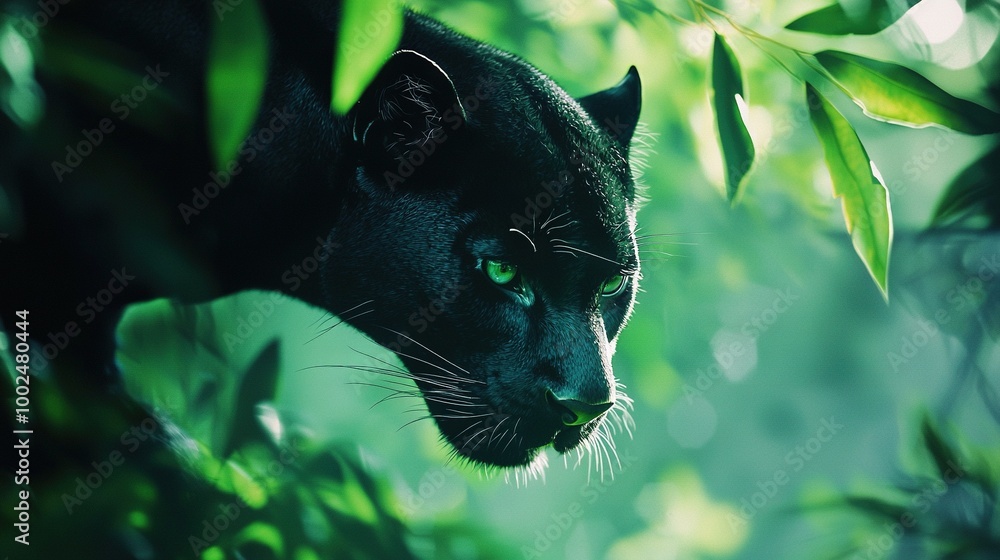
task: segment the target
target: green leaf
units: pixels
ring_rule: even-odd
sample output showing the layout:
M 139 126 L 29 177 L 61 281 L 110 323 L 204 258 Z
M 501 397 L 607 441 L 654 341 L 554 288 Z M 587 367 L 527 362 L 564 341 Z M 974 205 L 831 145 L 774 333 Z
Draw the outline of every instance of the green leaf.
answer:
M 347 0 L 344 4 L 337 48 L 334 62 L 331 106 L 336 113 L 343 115 L 355 104 L 397 45 L 402 33 L 403 19 L 397 0 Z
M 254 543 L 263 547 L 268 551 L 272 553 L 272 558 L 281 558 L 285 556 L 285 546 L 283 537 L 279 528 L 273 525 L 259 521 L 255 521 L 239 532 L 234 540 L 235 547 L 241 547 L 249 543 Z
M 828 35 L 845 35 L 849 34 L 868 35 L 876 33 L 886 28 L 900 18 L 906 12 L 900 11 L 894 13 L 885 0 L 873 0 L 866 3 L 860 3 L 862 9 L 855 9 L 849 13 L 840 2 L 825 7 L 800 17 L 787 25 L 785 29 Z M 914 6 L 919 0 L 908 0 L 907 5 Z
M 67 81 L 81 101 L 88 103 L 94 109 L 105 111 L 109 108 L 108 99 L 117 99 L 134 88 L 142 85 L 147 75 L 164 80 L 151 89 L 145 88 L 146 96 L 141 103 L 132 103 L 126 118 L 153 131 L 160 131 L 189 113 L 188 109 L 171 91 L 169 68 L 162 78 L 157 72 L 157 64 L 148 65 L 141 69 L 137 68 L 129 51 L 107 40 L 89 37 L 84 40 L 73 33 L 52 33 L 45 41 L 45 56 L 39 61 L 39 68 Z M 24 83 L 25 77 L 18 76 L 19 81 Z M 124 120 L 122 112 L 115 115 Z M 38 94 L 43 90 L 39 89 L 33 95 Z M 15 92 L 9 90 L 3 94 Z
M 918 73 L 903 66 L 836 51 L 823 51 L 815 54 L 816 58 L 849 93 L 851 97 L 870 117 L 899 124 L 922 126 L 936 124 L 969 134 L 986 134 L 1000 131 L 1000 115 L 975 103 L 952 96 Z
M 755 149 L 745 123 L 746 104 L 744 98 L 744 91 L 739 63 L 731 49 L 722 36 L 716 33 L 713 50 L 713 70 L 712 74 L 713 100 L 721 148 L 726 170 L 726 189 L 727 199 L 733 204 L 741 192 L 742 184 L 754 161 Z
M 264 507 L 268 502 L 269 496 L 267 490 L 262 487 L 261 483 L 250 475 L 239 462 L 231 459 L 225 462 L 221 471 L 215 482 L 217 487 L 224 492 L 230 492 L 240 497 L 249 506 L 256 509 Z
M 925 417 L 921 426 L 921 431 L 925 445 L 942 479 L 947 479 L 955 474 L 955 470 L 960 468 L 961 464 L 950 444 L 946 441 L 938 430 L 936 426 L 934 426 L 929 417 Z
M 852 238 L 853 245 L 884 297 L 888 301 L 888 270 L 893 231 L 890 204 L 887 190 L 851 124 L 811 84 L 807 83 L 807 101 L 813 126 L 821 142 L 833 184 L 834 196 L 842 198 L 846 227 Z
M 256 119 L 266 81 L 268 60 L 268 34 L 262 10 L 257 0 L 246 0 L 237 6 L 226 11 L 217 12 L 208 55 L 207 74 L 208 130 L 210 145 L 217 167 L 222 168 L 234 158 Z
M 257 404 L 275 399 L 275 395 L 279 370 L 279 340 L 272 340 L 263 349 L 248 368 L 242 381 L 236 401 L 236 408 L 232 414 L 232 426 L 221 456 L 226 457 L 245 444 L 254 441 L 266 441 L 264 437 L 266 433 L 257 419 Z
M 1000 144 L 962 171 L 951 183 L 936 206 L 931 225 L 940 226 L 951 224 L 978 215 L 984 215 L 994 223 L 1000 221 L 1000 187 L 995 179 L 1000 160 Z
M 650 0 L 613 0 L 613 3 L 617 9 L 621 19 L 633 27 L 637 25 L 641 22 L 643 17 L 648 17 L 656 14 L 658 10 L 656 5 Z
M 906 507 L 879 498 L 863 496 L 847 496 L 844 500 L 848 506 L 858 509 L 867 514 L 877 518 L 881 518 L 889 520 L 897 520 L 908 511 Z

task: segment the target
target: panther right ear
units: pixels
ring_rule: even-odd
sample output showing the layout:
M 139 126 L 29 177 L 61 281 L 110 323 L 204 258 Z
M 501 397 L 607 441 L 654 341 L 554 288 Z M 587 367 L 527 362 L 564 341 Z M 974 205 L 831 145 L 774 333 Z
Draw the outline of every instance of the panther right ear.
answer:
M 604 127 L 619 144 L 627 149 L 636 128 L 641 108 L 641 84 L 636 66 L 632 66 L 621 81 L 616 85 L 608 89 L 578 99 L 579 103 L 598 125 Z
M 451 127 L 463 124 L 467 117 L 452 79 L 438 64 L 426 56 L 412 50 L 399 50 L 392 55 L 362 95 L 354 109 L 353 138 L 362 148 L 363 152 L 377 162 L 398 160 L 427 143 L 436 141 L 446 120 Z

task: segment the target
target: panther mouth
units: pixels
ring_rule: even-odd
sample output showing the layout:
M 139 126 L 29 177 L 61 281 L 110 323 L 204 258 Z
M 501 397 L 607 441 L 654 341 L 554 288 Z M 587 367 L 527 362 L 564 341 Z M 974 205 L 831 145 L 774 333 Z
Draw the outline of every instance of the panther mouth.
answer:
M 545 448 L 551 447 L 560 454 L 568 453 L 586 442 L 605 420 L 603 415 L 583 424 L 568 426 L 559 426 L 526 416 L 497 415 L 485 421 L 481 420 L 461 422 L 456 418 L 445 415 L 434 415 L 444 439 L 451 445 L 456 456 L 476 464 L 501 467 L 521 467 L 531 465 Z
M 615 382 L 603 402 L 587 402 L 580 400 L 571 392 L 559 396 L 550 389 L 523 392 L 502 383 L 494 385 L 490 376 L 477 377 L 437 354 L 424 360 L 401 353 L 404 363 L 410 367 L 409 375 L 416 383 L 433 420 L 437 425 L 443 441 L 449 445 L 454 458 L 479 466 L 506 468 L 533 467 L 545 462 L 542 451 L 549 447 L 563 456 L 575 450 L 577 464 L 587 452 L 598 461 L 609 461 L 614 454 L 615 436 L 620 432 L 631 432 L 631 400 L 621 392 L 622 386 Z M 436 373 L 427 373 L 426 366 L 432 366 Z M 427 348 L 421 343 L 414 341 L 422 349 Z M 465 375 L 454 373 L 456 369 Z
M 569 451 L 577 447 L 584 440 L 583 431 L 586 425 L 582 426 L 573 426 L 567 427 L 558 431 L 552 441 L 552 447 L 561 454 Z M 587 431 L 592 431 L 601 420 L 599 419 L 592 422 L 594 426 Z

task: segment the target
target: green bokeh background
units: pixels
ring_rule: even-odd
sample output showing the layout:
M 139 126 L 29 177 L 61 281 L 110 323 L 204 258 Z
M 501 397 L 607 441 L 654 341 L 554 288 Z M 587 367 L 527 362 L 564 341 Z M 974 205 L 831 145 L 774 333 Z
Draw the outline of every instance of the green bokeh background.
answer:
M 990 147 L 990 141 L 937 128 L 913 129 L 872 122 L 843 96 L 831 98 L 856 127 L 889 187 L 896 230 L 888 306 L 853 251 L 803 101 L 803 87 L 745 40 L 733 39 L 744 68 L 751 110 L 749 126 L 760 155 L 740 205 L 731 209 L 722 195 L 722 168 L 707 89 L 712 31 L 703 26 L 685 27 L 661 18 L 639 16 L 631 26 L 610 3 L 565 0 L 550 3 L 416 2 L 412 5 L 463 32 L 524 57 L 577 96 L 615 84 L 631 63 L 638 67 L 643 80 L 644 175 L 649 201 L 640 212 L 641 233 L 670 234 L 646 253 L 639 305 L 619 344 L 614 368 L 635 401 L 635 436 L 617 438 L 620 464 L 603 472 L 551 454 L 543 478 L 525 480 L 446 463 L 447 451 L 429 419 L 399 427 L 425 413 L 417 401 L 378 402 L 387 392 L 364 384 L 379 382 L 375 375 L 314 366 L 372 364 L 356 350 L 379 356 L 380 349 L 362 340 L 345 342 L 349 330 L 343 326 L 313 341 L 320 315 L 290 300 L 277 305 L 273 316 L 235 348 L 234 359 L 245 361 L 273 336 L 283 339 L 280 405 L 326 438 L 348 444 L 362 461 L 390 480 L 401 503 L 402 518 L 414 527 L 446 520 L 469 520 L 511 544 L 525 557 L 589 559 L 662 558 L 781 558 L 834 556 L 879 536 L 882 528 L 861 518 L 803 514 L 802 507 L 825 496 L 893 486 L 903 473 L 921 471 L 920 415 L 926 410 L 956 425 L 959 433 L 996 456 L 1000 442 L 996 422 L 961 373 L 965 352 L 977 353 L 991 383 L 997 384 L 998 349 L 994 340 L 972 341 L 972 301 L 1000 288 L 992 279 L 977 283 L 980 259 L 995 259 L 1000 248 L 994 235 L 921 234 L 947 181 Z M 754 28 L 808 49 L 833 48 L 873 54 L 906 51 L 905 22 L 876 38 L 824 38 L 783 33 L 777 28 L 810 7 L 735 1 L 724 6 Z M 947 70 L 904 57 L 960 94 L 978 96 L 995 51 L 986 60 L 962 70 Z M 232 335 L 268 296 L 254 293 L 231 303 L 216 326 Z M 920 324 L 943 308 L 951 319 L 923 338 Z M 814 439 L 825 421 L 843 425 L 825 443 Z M 903 364 L 892 361 L 914 337 L 921 346 Z
M 283 339 L 280 405 L 325 438 L 349 444 L 361 459 L 392 482 L 405 520 L 416 526 L 446 519 L 471 520 L 530 557 L 587 559 L 823 557 L 864 545 L 884 529 L 863 519 L 804 514 L 801 507 L 832 493 L 861 492 L 898 483 L 902 472 L 918 472 L 924 459 L 918 430 L 920 415 L 927 410 L 996 458 L 1000 443 L 996 422 L 961 372 L 965 353 L 974 351 L 994 385 L 1000 352 L 993 340 L 970 342 L 976 319 L 970 310 L 983 293 L 1000 291 L 1000 279 L 979 277 L 981 259 L 996 260 L 1000 247 L 994 235 L 921 234 L 947 181 L 990 147 L 990 141 L 937 128 L 914 129 L 873 122 L 843 96 L 831 98 L 856 127 L 889 187 L 896 230 L 888 306 L 853 251 L 804 104 L 803 87 L 744 39 L 732 39 L 745 71 L 751 109 L 749 123 L 759 156 L 741 203 L 732 209 L 722 195 L 721 163 L 707 90 L 712 33 L 704 26 L 686 27 L 661 18 L 638 16 L 632 26 L 608 3 L 566 0 L 559 2 L 416 2 L 412 5 L 463 32 L 524 57 L 578 97 L 614 84 L 633 63 L 643 80 L 644 179 L 649 200 L 640 213 L 641 233 L 670 234 L 646 254 L 638 306 L 614 359 L 617 374 L 635 400 L 635 438 L 618 437 L 619 466 L 601 471 L 552 454 L 542 480 L 486 473 L 446 462 L 447 452 L 429 419 L 399 427 L 424 413 L 418 401 L 377 403 L 387 392 L 364 384 L 379 381 L 374 375 L 314 366 L 372 364 L 358 350 L 377 356 L 386 353 L 342 327 L 313 340 L 320 314 L 288 299 L 277 305 L 272 316 L 237 344 L 232 359 L 244 364 L 271 336 Z M 833 48 L 888 54 L 906 49 L 902 24 L 875 38 L 824 38 L 779 31 L 780 25 L 816 6 L 736 2 L 724 6 L 750 26 L 808 49 Z M 996 50 L 964 71 L 910 61 L 960 94 L 977 95 Z M 249 294 L 220 306 L 216 328 L 234 336 L 268 294 Z M 931 320 L 942 309 L 950 318 L 924 337 L 920 320 Z M 827 442 L 814 439 L 826 421 L 840 427 Z M 913 356 L 894 362 L 908 341 L 920 345 Z
M 991 147 L 996 138 L 967 136 L 939 128 L 915 129 L 875 122 L 832 87 L 830 98 L 856 128 L 889 189 L 896 232 L 890 271 L 890 300 L 886 304 L 852 248 L 804 103 L 804 85 L 735 33 L 730 41 L 743 66 L 750 110 L 748 123 L 759 157 L 739 203 L 732 208 L 723 195 L 722 166 L 708 92 L 712 31 L 640 13 L 645 2 L 559 1 L 425 1 L 410 4 L 471 36 L 523 56 L 578 97 L 615 84 L 634 63 L 643 79 L 643 181 L 648 199 L 639 216 L 642 234 L 668 234 L 645 253 L 639 302 L 614 358 L 615 371 L 634 401 L 635 437 L 617 437 L 618 458 L 567 460 L 549 451 L 549 466 L 539 477 L 494 473 L 451 462 L 431 420 L 408 422 L 426 413 L 420 400 L 385 400 L 377 375 L 332 366 L 370 365 L 391 355 L 343 325 L 317 337 L 325 315 L 293 300 L 253 292 L 206 305 L 185 329 L 215 343 L 211 351 L 191 338 L 164 336 L 179 323 L 171 307 L 161 301 L 133 308 L 122 322 L 120 358 L 133 394 L 169 411 L 180 409 L 212 431 L 212 414 L 188 410 L 191 389 L 242 372 L 273 338 L 281 340 L 277 409 L 322 440 L 333 442 L 391 489 L 400 518 L 418 534 L 445 523 L 472 524 L 467 543 L 453 538 L 446 549 L 414 545 L 427 558 L 475 558 L 475 540 L 488 536 L 507 544 L 516 557 L 585 560 L 750 558 L 925 557 L 898 538 L 877 557 L 866 551 L 887 533 L 881 520 L 815 506 L 846 494 L 891 495 L 913 508 L 912 497 L 892 493 L 895 486 L 914 479 L 917 492 L 937 481 L 919 429 L 924 414 L 943 426 L 957 449 L 995 475 L 1000 467 L 1000 431 L 988 395 L 1000 386 L 1000 347 L 982 316 L 998 312 L 981 304 L 1000 291 L 1000 237 L 982 230 L 926 231 L 936 202 L 952 178 Z M 916 27 L 907 20 L 874 37 L 825 37 L 781 31 L 781 25 L 824 4 L 732 1 L 719 5 L 754 30 L 811 51 L 831 48 L 901 59 L 956 94 L 995 108 L 982 92 L 997 68 L 996 34 L 982 49 L 983 29 L 961 28 L 954 43 L 914 42 Z

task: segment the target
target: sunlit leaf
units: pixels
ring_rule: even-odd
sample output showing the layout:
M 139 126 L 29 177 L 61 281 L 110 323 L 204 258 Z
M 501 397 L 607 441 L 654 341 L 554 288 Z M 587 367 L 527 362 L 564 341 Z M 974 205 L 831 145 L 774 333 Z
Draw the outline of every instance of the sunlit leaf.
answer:
M 169 445 L 188 470 L 207 480 L 216 480 L 224 468 L 223 463 L 213 455 L 208 445 L 189 437 L 178 430 L 173 430 L 168 441 Z M 232 486 L 227 486 L 222 490 L 232 492 Z M 228 480 L 222 484 L 229 484 Z
M 149 517 L 146 512 L 138 510 L 134 510 L 128 513 L 128 524 L 136 529 L 143 530 L 149 528 Z
M 398 44 L 402 32 L 403 20 L 398 1 L 392 0 L 346 0 L 343 7 L 339 38 L 335 54 L 332 90 L 332 109 L 339 114 L 345 114 L 356 102 Z
M 903 66 L 837 51 L 823 51 L 815 54 L 816 58 L 837 81 L 850 92 L 850 96 L 871 117 L 896 123 L 920 126 L 936 124 L 969 134 L 986 134 L 1000 131 L 1000 115 L 975 103 L 955 97 L 945 91 L 918 73 Z
M 894 9 L 890 8 L 886 0 L 873 0 L 869 2 L 852 3 L 855 8 L 849 12 L 845 10 L 842 3 L 838 2 L 802 16 L 788 24 L 786 28 L 790 30 L 829 35 L 842 35 L 851 34 L 868 35 L 876 33 L 886 28 L 900 18 L 905 12 L 898 8 Z M 907 5 L 912 7 L 920 0 L 907 0 Z
M 108 99 L 117 99 L 142 83 L 146 76 L 154 76 L 158 72 L 156 64 L 148 65 L 144 69 L 136 68 L 130 59 L 128 51 L 106 40 L 94 38 L 83 41 L 69 34 L 54 33 L 46 42 L 45 57 L 40 60 L 40 67 L 69 82 L 82 100 L 103 111 L 108 109 Z M 185 108 L 173 93 L 169 86 L 145 89 L 146 98 L 127 113 L 129 121 L 154 130 L 162 130 L 185 112 Z M 124 113 L 112 112 L 117 119 Z M 162 77 L 166 84 L 170 76 Z M 33 94 L 40 94 L 40 89 Z
M 241 144 L 254 124 L 266 82 L 268 59 L 268 34 L 262 10 L 257 0 L 246 0 L 235 7 L 215 13 L 214 24 L 208 56 L 207 71 L 208 132 L 211 150 L 217 167 L 222 168 L 235 157 Z
M 342 484 L 335 484 L 327 480 L 320 480 L 315 486 L 316 493 L 327 507 L 339 514 L 355 518 L 368 525 L 376 524 L 379 518 L 376 506 L 373 502 L 372 497 L 367 494 L 361 483 L 350 469 L 343 469 L 347 476 Z
M 235 544 L 239 547 L 249 543 L 255 543 L 266 548 L 273 553 L 273 558 L 280 558 L 284 556 L 284 540 L 278 528 L 273 525 L 258 521 L 249 525 L 239 532 L 235 539 Z
M 939 226 L 948 224 L 979 214 L 986 215 L 993 223 L 1000 222 L 1000 186 L 995 179 L 1000 157 L 1000 144 L 969 166 L 954 178 L 937 204 L 932 220 L 932 225 Z
M 208 548 L 201 552 L 200 556 L 201 560 L 225 560 L 226 555 L 223 549 L 217 546 L 213 546 Z
M 277 348 L 264 347 L 249 366 L 237 365 L 217 342 L 227 336 L 215 323 L 216 314 L 232 313 L 240 298 L 247 298 L 248 294 L 226 302 L 218 301 L 211 306 L 187 307 L 165 299 L 129 306 L 118 326 L 118 335 L 121 343 L 116 360 L 122 365 L 124 384 L 129 394 L 175 423 L 190 439 L 205 443 L 213 456 L 220 459 L 228 457 L 246 441 L 266 442 L 282 429 L 272 421 L 264 430 L 258 407 L 259 403 L 274 400 L 274 385 L 277 372 Z M 158 333 L 174 333 L 174 336 L 163 336 Z
M 813 126 L 821 141 L 833 184 L 834 196 L 842 198 L 846 226 L 855 248 L 884 297 L 888 301 L 888 269 L 893 230 L 888 192 L 853 127 L 811 84 L 807 83 L 807 101 Z
M 321 560 L 321 558 L 314 550 L 301 546 L 296 549 L 294 553 L 293 560 Z
M 259 509 L 268 503 L 268 493 L 237 461 L 229 460 L 224 465 L 216 482 L 220 490 L 233 493 L 240 497 L 248 506 Z
M 745 123 L 746 104 L 740 66 L 737 59 L 722 35 L 716 34 L 713 49 L 713 66 L 712 73 L 713 103 L 716 115 L 717 125 L 725 167 L 726 187 L 727 200 L 735 202 L 741 191 L 741 186 L 754 161 L 755 149 Z

